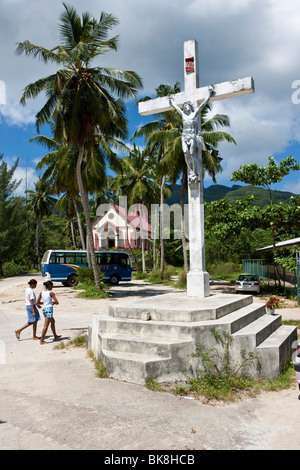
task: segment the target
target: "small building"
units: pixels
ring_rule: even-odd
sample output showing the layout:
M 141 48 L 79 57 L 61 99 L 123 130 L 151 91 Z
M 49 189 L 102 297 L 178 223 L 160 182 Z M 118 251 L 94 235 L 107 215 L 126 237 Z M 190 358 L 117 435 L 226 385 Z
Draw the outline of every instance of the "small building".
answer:
M 93 237 L 95 249 L 117 248 L 124 249 L 128 248 L 128 242 L 131 248 L 141 248 L 141 234 L 140 219 L 142 223 L 142 235 L 145 241 L 144 246 L 146 250 L 148 247 L 148 239 L 151 238 L 151 226 L 148 221 L 145 213 L 140 214 L 136 207 L 130 209 L 129 215 L 127 214 L 125 208 L 112 204 L 106 204 L 104 205 L 107 210 L 102 210 L 92 224 Z

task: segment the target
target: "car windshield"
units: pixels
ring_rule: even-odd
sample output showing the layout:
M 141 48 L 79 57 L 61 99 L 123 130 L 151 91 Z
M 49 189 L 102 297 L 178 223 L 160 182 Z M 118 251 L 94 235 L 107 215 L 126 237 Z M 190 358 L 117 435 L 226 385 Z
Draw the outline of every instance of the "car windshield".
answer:
M 240 276 L 239 274 L 238 281 L 246 281 L 248 282 L 253 281 L 257 281 L 257 277 L 256 275 L 248 274 L 241 274 Z

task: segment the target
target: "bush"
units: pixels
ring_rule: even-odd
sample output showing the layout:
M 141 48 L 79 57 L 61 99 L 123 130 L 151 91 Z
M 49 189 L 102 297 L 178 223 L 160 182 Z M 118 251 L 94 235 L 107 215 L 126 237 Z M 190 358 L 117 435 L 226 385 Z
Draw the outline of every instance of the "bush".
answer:
M 211 277 L 213 277 L 217 279 L 221 279 L 226 280 L 231 282 L 235 282 L 238 276 L 242 271 L 242 265 L 231 262 L 219 262 L 221 263 L 211 265 L 208 267 L 208 271 Z
M 20 268 L 13 262 L 7 262 L 5 263 L 4 263 L 2 268 L 4 277 L 11 277 L 19 275 L 20 271 Z
M 183 289 L 187 287 L 187 274 L 185 270 L 183 268 L 178 274 L 178 281 L 176 285 L 178 287 Z
M 84 284 L 94 284 L 95 281 L 94 280 L 93 268 L 91 267 L 79 267 L 78 270 L 78 282 Z
M 94 275 L 92 267 L 79 267 L 78 270 L 78 282 L 84 285 L 94 285 L 95 283 Z M 99 278 L 100 282 L 100 287 L 102 288 L 103 287 L 103 283 L 102 281 L 104 277 L 104 275 L 101 271 L 99 267 L 98 269 Z

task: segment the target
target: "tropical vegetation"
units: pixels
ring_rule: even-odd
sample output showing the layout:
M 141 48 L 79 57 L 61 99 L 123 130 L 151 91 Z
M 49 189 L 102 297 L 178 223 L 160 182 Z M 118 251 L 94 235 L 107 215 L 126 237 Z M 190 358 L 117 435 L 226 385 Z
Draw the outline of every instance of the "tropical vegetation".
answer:
M 117 203 L 119 196 L 127 196 L 128 207 L 135 204 L 140 218 L 141 248 L 133 250 L 142 277 L 152 269 L 152 279 L 169 280 L 173 272 L 170 265 L 182 268 L 181 276 L 183 280 L 189 267 L 188 246 L 184 221 L 184 205 L 186 201 L 187 171 L 181 144 L 182 123 L 177 111 L 170 111 L 154 116 L 153 120 L 139 128 L 132 137 L 133 143 L 125 145 L 129 138 L 128 123 L 126 116 L 126 100 L 136 98 L 142 87 L 142 82 L 136 72 L 119 70 L 98 65 L 104 53 L 117 50 L 118 37 L 109 37 L 110 31 L 119 21 L 112 15 L 102 11 L 98 20 L 86 12 L 80 17 L 73 7 L 64 4 L 59 25 L 59 44 L 52 49 L 36 45 L 27 40 L 18 44 L 17 53 L 41 59 L 45 64 L 52 61 L 57 71 L 26 86 L 20 99 L 23 104 L 45 91 L 46 101 L 36 116 L 37 135 L 31 138 L 46 149 L 37 167 L 41 175 L 37 183 L 21 197 L 14 195 L 20 183 L 15 177 L 18 161 L 10 168 L 0 153 L 0 276 L 38 268 L 43 252 L 50 248 L 87 249 L 89 256 L 89 267 L 93 272 L 96 288 L 102 288 L 96 264 L 91 222 L 95 218 L 98 204 L 105 202 Z M 246 165 L 233 173 L 232 180 L 249 184 L 250 194 L 235 198 L 233 189 L 227 196 L 217 197 L 217 192 L 205 204 L 206 257 L 208 266 L 215 266 L 219 263 L 241 263 L 243 258 L 257 257 L 256 249 L 283 239 L 295 238 L 299 232 L 300 220 L 300 198 L 296 196 L 278 203 L 275 197 L 260 205 L 260 194 L 252 189 L 264 188 L 274 197 L 271 184 L 279 181 L 290 172 L 300 168 L 294 157 L 287 157 L 278 166 L 271 156 L 267 168 L 256 165 Z M 223 130 L 231 125 L 228 116 L 215 114 L 209 103 L 202 112 L 201 130 L 207 150 L 203 152 L 203 172 L 216 182 L 218 173 L 222 171 L 222 160 L 218 148 L 219 143 L 224 141 L 235 144 L 233 137 Z M 146 208 L 149 216 L 151 205 L 161 206 L 171 198 L 178 186 L 181 209 L 180 237 L 172 224 L 169 239 L 164 238 L 163 227 L 164 210 L 155 215 L 152 230 L 160 235 L 147 240 L 147 250 L 145 245 L 142 211 Z M 279 253 L 274 250 L 270 255 L 273 261 L 292 268 L 295 257 L 294 252 Z M 178 82 L 173 85 L 161 84 L 154 90 L 157 97 L 171 95 L 181 90 Z M 44 124 L 51 132 L 51 137 L 39 133 Z M 144 146 L 138 147 L 135 140 L 144 138 Z

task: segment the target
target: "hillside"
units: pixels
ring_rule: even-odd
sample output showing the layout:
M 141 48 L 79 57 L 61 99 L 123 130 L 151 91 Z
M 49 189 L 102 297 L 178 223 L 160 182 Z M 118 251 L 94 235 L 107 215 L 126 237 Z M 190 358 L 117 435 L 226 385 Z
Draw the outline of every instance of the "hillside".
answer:
M 226 197 L 231 203 L 239 199 L 243 199 L 247 196 L 252 194 L 255 195 L 255 200 L 254 204 L 262 207 L 269 204 L 269 192 L 265 189 L 253 186 L 246 186 L 234 185 L 231 187 L 216 184 L 208 187 L 209 188 L 204 188 L 204 198 L 205 202 L 210 202 L 222 199 Z M 291 196 L 295 196 L 295 193 L 273 190 L 272 192 L 274 204 L 279 204 L 280 202 L 287 203 L 289 202 Z M 180 204 L 180 193 L 181 189 L 180 185 L 174 185 L 172 196 L 165 202 L 170 205 L 177 203 Z M 185 194 L 185 203 L 188 202 L 187 194 Z

